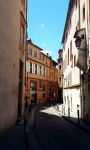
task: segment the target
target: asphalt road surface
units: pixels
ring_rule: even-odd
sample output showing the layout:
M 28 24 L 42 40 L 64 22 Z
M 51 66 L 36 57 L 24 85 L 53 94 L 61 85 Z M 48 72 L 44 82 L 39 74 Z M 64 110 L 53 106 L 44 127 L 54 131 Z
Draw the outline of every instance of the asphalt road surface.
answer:
M 29 136 L 29 149 L 32 150 L 90 150 L 90 135 L 86 133 L 62 118 L 63 117 L 58 116 L 58 115 L 55 110 L 51 105 L 39 105 L 38 107 L 37 105 L 35 116 L 34 124 L 30 131 Z

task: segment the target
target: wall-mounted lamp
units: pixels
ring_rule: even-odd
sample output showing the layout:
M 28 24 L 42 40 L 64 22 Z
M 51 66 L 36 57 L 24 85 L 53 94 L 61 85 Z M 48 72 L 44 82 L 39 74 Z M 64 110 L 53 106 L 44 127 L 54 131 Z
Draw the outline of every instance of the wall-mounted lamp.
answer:
M 75 40 L 75 44 L 78 49 L 82 50 L 86 50 L 87 46 L 86 48 L 86 29 L 84 28 L 81 29 L 75 32 L 74 36 Z
M 81 37 L 78 36 L 75 41 L 75 44 L 77 48 L 80 48 L 81 42 L 82 41 Z

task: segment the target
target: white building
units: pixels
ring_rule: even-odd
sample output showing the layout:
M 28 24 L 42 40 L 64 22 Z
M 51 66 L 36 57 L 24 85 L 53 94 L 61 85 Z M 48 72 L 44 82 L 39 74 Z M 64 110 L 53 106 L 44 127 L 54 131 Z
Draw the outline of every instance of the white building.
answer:
M 88 80 L 90 80 L 88 74 L 90 74 L 88 70 L 89 68 L 89 60 L 87 56 L 89 55 L 90 55 L 89 50 L 89 42 L 90 44 L 89 35 L 90 30 L 89 32 L 90 12 L 90 1 L 88 0 L 70 0 L 68 9 L 66 21 L 64 31 L 62 40 L 64 52 L 63 50 L 63 76 L 64 74 L 63 81 L 63 90 L 64 110 L 64 115 L 73 117 L 78 118 L 77 111 L 79 108 L 79 116 L 83 118 L 84 117 L 89 117 L 89 111 L 90 106 L 89 97 L 89 90 L 88 90 L 90 86 L 88 83 Z M 77 42 L 78 38 L 79 36 L 80 38 L 79 39 L 81 43 L 80 47 L 76 48 L 75 41 Z M 88 51 L 88 55 L 87 54 Z

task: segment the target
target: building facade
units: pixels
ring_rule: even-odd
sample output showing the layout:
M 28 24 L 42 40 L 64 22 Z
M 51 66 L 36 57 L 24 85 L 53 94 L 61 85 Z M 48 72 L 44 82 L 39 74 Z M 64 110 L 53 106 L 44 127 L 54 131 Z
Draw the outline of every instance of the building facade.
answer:
M 27 86 L 27 90 L 28 102 L 31 103 L 37 103 L 37 104 L 46 102 L 47 101 L 52 101 L 57 100 L 58 96 L 58 92 L 57 77 L 57 71 L 56 67 L 57 63 L 53 60 L 52 59 L 52 58 L 47 55 L 45 55 L 42 51 L 42 49 L 37 46 L 38 45 L 33 44 L 31 40 L 28 40 L 28 53 L 27 70 L 26 78 Z
M 0 3 L 0 17 L 1 21 L 0 26 L 0 73 L 1 71 L 0 78 L 0 132 L 4 131 L 5 130 L 10 127 L 16 122 L 18 114 L 22 116 L 24 104 L 24 82 L 25 62 L 25 58 L 26 38 L 26 8 L 27 4 L 26 0 L 19 0 L 21 1 L 15 0 L 16 1 L 9 0 L 5 1 L 1 0 Z
M 80 94 L 81 102 L 82 106 L 81 104 L 82 116 L 83 118 L 90 119 L 90 37 L 89 39 L 90 35 L 90 1 L 88 0 L 84 1 L 86 0 L 80 0 L 78 4 L 79 6 L 79 26 L 74 36 L 77 49 L 78 49 L 78 53 L 76 63 L 77 66 L 80 70 L 80 77 L 81 89 Z M 78 44 L 79 41 L 79 46 Z
M 58 54 L 59 55 L 57 68 L 58 72 L 58 102 L 63 103 L 63 50 L 61 49 L 59 49 Z
M 80 117 L 89 119 L 90 117 L 90 90 L 90 45 L 90 37 L 89 39 L 90 33 L 90 1 L 88 0 L 71 0 L 69 1 L 69 5 L 64 32 L 62 40 L 63 45 L 64 49 L 63 62 L 64 60 L 64 98 L 64 105 L 65 109 L 64 113 L 67 115 L 68 113 L 68 116 L 77 117 L 77 112 L 79 109 L 79 115 Z
M 78 51 L 75 45 L 74 35 L 79 25 L 79 6 L 78 1 L 74 0 L 70 0 L 69 3 L 69 5 L 67 15 L 64 31 L 62 40 L 63 46 L 63 79 L 63 96 L 64 108 L 64 112 L 63 110 L 64 115 L 73 117 L 77 118 L 77 111 L 79 108 L 79 115 L 81 118 L 81 104 L 82 106 L 80 99 L 80 70 L 76 65 L 76 58 L 78 54 Z

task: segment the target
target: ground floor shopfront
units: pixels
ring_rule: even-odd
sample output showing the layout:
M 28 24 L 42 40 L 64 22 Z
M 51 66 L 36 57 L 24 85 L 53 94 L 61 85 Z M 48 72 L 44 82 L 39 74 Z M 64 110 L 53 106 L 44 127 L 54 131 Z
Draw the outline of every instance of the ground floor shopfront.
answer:
M 50 81 L 38 79 L 30 78 L 28 78 L 27 81 L 28 85 L 27 83 L 27 94 L 29 103 L 37 103 L 37 104 L 46 102 L 47 101 L 54 101 L 56 100 L 57 102 L 58 96 L 58 86 L 57 82 Z

